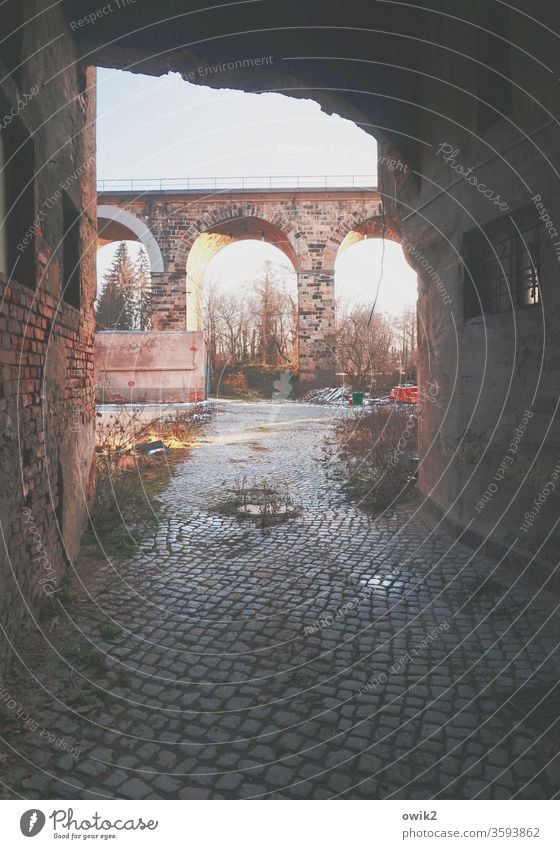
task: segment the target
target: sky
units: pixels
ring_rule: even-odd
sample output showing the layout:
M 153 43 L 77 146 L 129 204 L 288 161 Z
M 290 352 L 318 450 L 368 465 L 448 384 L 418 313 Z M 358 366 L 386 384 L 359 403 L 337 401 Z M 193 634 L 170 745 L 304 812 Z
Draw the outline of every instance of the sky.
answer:
M 377 141 L 350 121 L 323 113 L 316 102 L 272 93 L 251 94 L 225 89 L 216 90 L 186 82 L 177 73 L 158 78 L 107 69 L 98 69 L 98 179 L 207 177 L 341 175 L 376 175 Z M 372 303 L 379 282 L 382 246 L 380 239 L 367 239 L 346 250 L 336 262 L 335 296 L 348 305 Z M 223 249 L 212 260 L 206 277 L 220 280 L 227 287 L 236 287 L 258 277 L 267 258 L 291 269 L 290 261 L 273 246 L 247 241 Z M 416 279 L 399 246 L 386 241 L 377 310 L 395 314 L 416 300 Z M 117 245 L 108 245 L 98 251 L 98 280 L 103 277 Z

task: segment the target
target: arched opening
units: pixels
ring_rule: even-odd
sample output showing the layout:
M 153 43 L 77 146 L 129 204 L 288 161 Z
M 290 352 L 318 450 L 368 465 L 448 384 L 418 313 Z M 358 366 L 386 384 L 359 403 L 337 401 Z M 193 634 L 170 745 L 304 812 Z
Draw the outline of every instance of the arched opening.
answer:
M 275 248 L 288 259 L 297 271 L 299 264 L 297 238 L 264 219 L 251 216 L 236 218 L 227 217 L 228 211 L 224 211 L 225 220 L 200 234 L 195 240 L 190 249 L 187 260 L 187 330 L 201 330 L 203 323 L 203 306 L 202 293 L 205 276 L 210 263 L 220 251 L 241 241 L 247 241 L 265 243 Z
M 298 310 L 297 275 L 294 264 L 285 251 L 276 245 L 262 240 L 246 239 L 237 242 L 231 241 L 213 254 L 205 269 L 200 286 L 201 318 L 208 358 L 210 384 L 213 394 L 230 395 L 253 393 L 270 398 L 274 396 L 274 381 L 284 373 L 295 374 L 298 366 Z
M 335 263 L 336 330 L 336 357 L 339 380 L 347 380 L 355 388 L 378 396 L 388 394 L 393 385 L 417 382 L 416 358 L 417 352 L 417 320 L 416 316 L 417 282 L 416 274 L 407 261 L 395 231 L 376 220 L 350 230 L 340 244 Z
M 146 224 L 129 212 L 116 206 L 101 204 L 97 206 L 98 232 L 98 237 L 97 241 L 98 247 L 102 247 L 112 242 L 121 241 L 137 241 L 143 244 L 149 259 L 152 274 L 161 274 L 164 270 L 164 264 L 160 248 L 156 239 Z
M 3 688 L 9 736 L 0 757 L 13 774 L 4 784 L 7 796 L 106 798 L 455 798 L 556 798 L 557 643 L 552 614 L 557 589 L 559 484 L 557 422 L 560 372 L 558 259 L 560 210 L 555 72 L 559 15 L 554 3 L 353 3 L 341 15 L 336 3 L 162 3 L 5 0 L 0 5 L 3 81 L 10 103 L 0 107 L 4 163 L 10 122 L 19 111 L 36 149 L 0 190 L 2 216 L 27 182 L 30 202 L 14 220 L 19 236 L 0 245 L 0 266 L 9 272 L 14 245 L 32 271 L 12 280 L 1 305 L 3 473 L 2 637 L 15 654 L 16 698 L 45 724 L 38 735 L 19 733 L 37 727 Z M 97 547 L 90 563 L 77 562 L 74 582 L 36 617 L 46 569 L 61 579 L 66 562 L 54 536 L 62 518 L 70 557 L 76 552 L 85 512 L 79 497 L 91 492 L 93 287 L 92 203 L 95 156 L 91 62 L 163 75 L 174 68 L 187 80 L 259 92 L 260 112 L 243 126 L 237 93 L 218 115 L 222 148 L 210 147 L 209 138 L 220 134 L 170 90 L 171 110 L 183 111 L 188 132 L 177 131 L 171 114 L 158 113 L 162 79 L 146 84 L 139 77 L 128 108 L 101 111 L 120 153 L 101 176 L 152 178 L 198 174 L 243 175 L 265 149 L 270 158 L 261 173 L 286 173 L 276 131 L 284 115 L 267 112 L 267 89 L 319 100 L 327 112 L 339 111 L 388 142 L 384 185 L 386 214 L 398 216 L 407 252 L 419 271 L 424 332 L 423 379 L 433 364 L 435 392 L 419 414 L 421 501 L 397 512 L 387 500 L 374 515 L 347 505 L 347 489 L 316 461 L 321 416 L 328 422 L 339 412 L 267 406 L 266 415 L 240 404 L 210 423 L 213 438 L 195 447 L 166 493 L 159 521 L 144 533 L 134 509 L 126 529 L 137 549 Z M 333 251 L 348 260 L 364 235 L 331 201 L 329 226 L 308 228 L 312 264 L 298 267 L 307 374 L 315 376 L 322 366 L 316 351 L 335 332 Z M 186 253 L 177 260 L 177 246 L 216 226 L 217 187 L 185 221 L 169 217 L 170 196 L 136 198 L 130 208 L 155 209 L 165 221 L 165 266 L 161 272 L 162 323 L 174 313 L 186 321 Z M 302 510 L 272 528 L 255 529 L 221 502 L 252 470 L 276 484 L 287 480 Z M 387 469 L 392 472 L 410 450 L 410 430 L 397 428 Z M 354 174 L 352 146 L 318 134 L 310 159 L 332 145 L 349 151 L 343 174 Z M 290 131 L 298 170 L 306 143 L 295 120 Z M 31 837 L 41 829 L 40 811 L 19 822 Z M 300 193 L 297 204 L 304 224 L 319 218 Z M 83 272 L 79 292 L 67 277 L 78 257 Z M 28 108 L 31 83 L 49 90 Z M 118 239 L 142 236 L 123 221 Z M 258 126 L 272 126 L 269 145 L 258 139 Z M 369 416 L 340 411 L 351 427 Z M 422 509 L 426 500 L 438 511 L 435 522 Z M 58 205 L 67 182 L 73 194 Z M 196 137 L 200 159 L 189 158 Z M 68 310 L 56 303 L 64 290 Z

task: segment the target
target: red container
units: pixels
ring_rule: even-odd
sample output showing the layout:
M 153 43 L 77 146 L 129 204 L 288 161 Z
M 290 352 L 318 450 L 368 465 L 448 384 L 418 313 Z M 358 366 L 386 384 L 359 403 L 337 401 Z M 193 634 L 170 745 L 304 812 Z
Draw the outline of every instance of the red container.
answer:
M 413 404 L 418 402 L 418 387 L 415 385 L 401 385 L 393 388 L 390 393 L 390 400 L 402 403 L 409 403 Z

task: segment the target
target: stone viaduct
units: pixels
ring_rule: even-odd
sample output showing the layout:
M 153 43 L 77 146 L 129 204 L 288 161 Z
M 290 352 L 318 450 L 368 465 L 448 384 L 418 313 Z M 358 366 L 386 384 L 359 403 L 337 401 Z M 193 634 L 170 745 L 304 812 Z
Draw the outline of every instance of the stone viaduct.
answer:
M 334 333 L 335 327 L 334 268 L 337 255 L 359 240 L 385 233 L 390 238 L 396 239 L 394 223 L 384 218 L 381 197 L 376 188 L 279 188 L 215 190 L 211 192 L 198 189 L 141 191 L 133 188 L 121 191 L 101 191 L 98 196 L 99 244 L 122 239 L 139 240 L 146 247 L 151 263 L 155 309 L 153 323 L 154 329 L 201 329 L 201 298 L 204 275 L 209 262 L 219 250 L 239 240 L 261 240 L 277 246 L 290 260 L 297 274 L 298 297 L 300 374 L 303 381 L 328 380 L 335 371 Z

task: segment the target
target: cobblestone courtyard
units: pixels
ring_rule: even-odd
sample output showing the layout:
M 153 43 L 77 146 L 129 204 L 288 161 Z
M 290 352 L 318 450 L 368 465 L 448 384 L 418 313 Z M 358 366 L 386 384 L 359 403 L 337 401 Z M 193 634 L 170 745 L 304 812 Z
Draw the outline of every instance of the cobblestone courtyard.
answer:
M 78 758 L 35 733 L 14 737 L 10 760 L 13 775 L 5 780 L 15 793 L 30 798 L 302 798 L 552 798 L 560 787 L 553 732 L 560 700 L 554 697 L 559 665 L 554 601 L 492 575 L 495 563 L 458 542 L 419 511 L 416 499 L 375 519 L 345 498 L 339 487 L 328 480 L 319 449 L 336 411 L 304 405 L 223 403 L 164 493 L 164 519 L 130 559 L 113 560 L 99 576 L 91 601 L 69 609 L 75 633 L 109 655 L 103 668 L 87 667 L 77 679 L 92 692 L 92 710 L 78 711 L 69 701 L 69 663 L 45 647 L 48 663 L 33 671 L 44 697 L 39 724 L 80 751 Z M 302 512 L 288 520 L 263 529 L 217 509 L 226 491 L 244 476 L 285 484 Z M 100 623 L 116 622 L 123 634 L 113 639 L 99 637 Z

